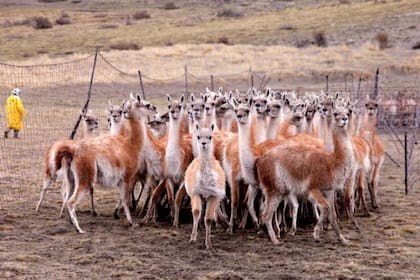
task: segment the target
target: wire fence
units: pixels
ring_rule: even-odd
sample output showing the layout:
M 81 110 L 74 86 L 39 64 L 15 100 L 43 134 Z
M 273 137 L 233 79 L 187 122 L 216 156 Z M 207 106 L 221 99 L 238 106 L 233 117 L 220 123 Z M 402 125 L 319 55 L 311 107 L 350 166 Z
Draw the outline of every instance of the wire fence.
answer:
M 27 114 L 24 127 L 21 133 L 22 139 L 0 139 L 0 209 L 17 200 L 28 201 L 40 192 L 44 174 L 44 156 L 48 146 L 59 139 L 68 138 L 84 104 L 85 104 L 94 62 L 94 55 L 89 55 L 83 58 L 63 63 L 23 66 L 0 63 L 0 100 L 1 104 L 0 117 L 4 130 L 6 123 L 4 103 L 13 87 L 22 88 L 22 98 Z M 367 79 L 362 81 L 347 75 L 342 82 L 330 81 L 324 86 L 321 80 L 318 86 L 308 86 L 304 81 L 295 83 L 295 87 L 279 86 L 281 79 L 273 68 L 269 73 L 248 68 L 236 73 L 213 74 L 209 76 L 204 76 L 193 71 L 194 66 L 180 66 L 179 75 L 167 78 L 159 78 L 143 74 L 137 68 L 128 74 L 109 61 L 104 53 L 98 52 L 94 74 L 89 108 L 99 119 L 101 132 L 107 131 L 106 112 L 107 100 L 118 103 L 127 98 L 130 92 L 141 92 L 152 102 L 161 108 L 166 104 L 165 94 L 177 95 L 192 92 L 204 92 L 206 87 L 215 89 L 220 88 L 245 90 L 252 86 L 262 89 L 269 85 L 273 88 L 295 90 L 298 94 L 308 91 L 345 91 L 354 97 L 372 94 L 374 81 Z M 382 98 L 399 100 L 397 112 L 405 108 L 400 100 L 419 97 L 416 84 L 407 84 L 402 89 L 392 85 L 392 77 L 385 77 L 386 82 L 379 84 L 378 90 Z M 405 115 L 407 119 L 391 120 L 393 127 L 404 125 L 408 128 L 418 125 L 419 109 L 409 111 L 412 117 Z M 385 123 L 386 117 L 382 117 L 381 122 Z M 398 112 L 393 118 L 400 118 Z M 50 192 L 56 191 L 58 196 L 58 188 Z

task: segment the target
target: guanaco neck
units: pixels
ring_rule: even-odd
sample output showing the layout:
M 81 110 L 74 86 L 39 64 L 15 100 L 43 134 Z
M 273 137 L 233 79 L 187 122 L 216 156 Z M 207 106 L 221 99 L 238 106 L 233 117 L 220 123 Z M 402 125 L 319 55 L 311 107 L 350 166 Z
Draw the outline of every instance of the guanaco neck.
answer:
M 266 134 L 267 136 L 266 127 L 266 118 L 265 114 L 261 114 L 256 112 L 254 112 L 251 119 L 252 121 L 251 126 L 252 136 L 255 141 L 255 145 L 256 145 L 266 140 Z
M 377 116 L 376 115 L 370 115 L 366 113 L 365 114 L 363 122 L 363 125 L 361 129 L 361 136 L 370 143 L 373 143 L 373 140 L 376 135 Z
M 320 125 L 318 133 L 318 138 L 320 138 L 325 143 L 325 147 L 327 151 L 333 151 L 334 149 L 334 143 L 331 130 L 332 118 L 331 116 L 328 117 L 322 116 L 320 118 Z
M 332 132 L 333 147 L 334 147 L 332 155 L 334 158 L 333 163 L 335 168 L 345 167 L 348 163 L 349 159 L 351 159 L 352 154 L 352 150 L 351 145 L 348 138 L 348 133 L 346 129 L 347 128 L 335 127 Z
M 133 117 L 132 117 L 128 119 L 128 123 L 130 128 L 130 133 L 128 138 L 123 138 L 126 139 L 126 147 L 133 153 L 139 153 L 143 145 L 143 135 L 142 120 L 139 120 Z
M 280 125 L 282 120 L 281 119 L 280 114 L 276 116 L 270 116 L 268 120 L 267 131 L 267 140 L 271 140 L 276 139 Z

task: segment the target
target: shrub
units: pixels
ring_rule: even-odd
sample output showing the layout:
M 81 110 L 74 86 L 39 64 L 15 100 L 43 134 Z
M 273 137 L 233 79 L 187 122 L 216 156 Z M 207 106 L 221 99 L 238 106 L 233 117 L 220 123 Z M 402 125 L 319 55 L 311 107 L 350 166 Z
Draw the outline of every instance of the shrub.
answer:
M 230 44 L 228 38 L 225 36 L 220 37 L 217 41 L 217 43 L 225 44 L 228 45 Z
M 38 16 L 39 17 L 34 17 L 34 26 L 32 26 L 36 29 L 46 29 L 54 27 L 50 20 L 46 17 Z
M 376 34 L 374 38 L 378 43 L 379 49 L 384 50 L 382 49 L 388 48 L 388 37 L 387 33 L 383 32 L 380 32 Z
M 415 43 L 412 48 L 414 50 L 420 49 L 420 41 L 419 41 Z
M 146 11 L 145 10 L 143 11 L 138 11 L 134 13 L 133 18 L 134 19 L 136 20 L 145 19 L 151 18 L 150 14 Z
M 70 24 L 70 20 L 68 18 L 64 18 L 62 15 L 60 18 L 56 19 L 55 23 L 59 25 L 63 25 Z
M 296 27 L 291 25 L 286 24 L 279 27 L 281 28 L 278 29 L 282 30 L 295 31 L 298 29 Z
M 104 24 L 99 27 L 102 29 L 113 29 L 118 28 L 118 25 L 116 24 Z
M 299 48 L 304 48 L 310 45 L 311 44 L 310 40 L 306 39 L 299 39 L 301 40 L 297 40 L 295 44 L 296 47 Z
M 241 14 L 230 9 L 227 9 L 217 12 L 217 17 L 225 17 L 236 18 L 241 16 Z
M 173 2 L 170 2 L 166 3 L 163 7 L 163 9 L 167 10 L 171 10 L 178 9 L 178 8 Z
M 121 50 L 138 50 L 142 47 L 139 47 L 136 43 L 126 42 L 119 42 L 110 45 L 110 49 Z
M 324 31 L 317 31 L 313 33 L 313 37 L 315 45 L 319 46 L 320 47 L 327 47 L 327 41 L 326 36 Z
M 49 3 L 60 2 L 64 2 L 68 0 L 38 0 L 38 2 L 45 3 Z

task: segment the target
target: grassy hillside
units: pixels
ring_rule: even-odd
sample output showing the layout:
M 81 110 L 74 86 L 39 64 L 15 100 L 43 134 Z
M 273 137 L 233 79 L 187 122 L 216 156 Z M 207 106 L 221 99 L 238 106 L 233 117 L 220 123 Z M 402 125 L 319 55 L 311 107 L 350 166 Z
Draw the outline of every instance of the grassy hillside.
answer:
M 323 33 L 328 46 L 348 45 L 358 47 L 371 41 L 378 32 L 385 32 L 388 38 L 388 46 L 409 49 L 414 45 L 419 37 L 420 2 L 416 1 L 285 1 L 192 1 L 174 1 L 174 9 L 167 9 L 168 1 L 136 1 L 132 0 L 118 1 L 95 0 L 91 1 L 64 1 L 49 3 L 43 3 L 33 0 L 13 1 L 5 0 L 0 5 L 0 60 L 18 60 L 43 54 L 56 55 L 91 52 L 95 46 L 100 46 L 104 49 L 150 46 L 162 46 L 178 44 L 226 43 L 235 44 L 304 46 L 314 42 L 314 33 Z M 35 29 L 32 25 L 35 16 L 47 17 L 54 26 L 48 29 Z M 139 11 L 151 17 L 135 20 L 134 14 Z M 70 24 L 59 25 L 54 22 L 63 16 Z M 340 4 L 344 2 L 353 2 L 350 4 Z

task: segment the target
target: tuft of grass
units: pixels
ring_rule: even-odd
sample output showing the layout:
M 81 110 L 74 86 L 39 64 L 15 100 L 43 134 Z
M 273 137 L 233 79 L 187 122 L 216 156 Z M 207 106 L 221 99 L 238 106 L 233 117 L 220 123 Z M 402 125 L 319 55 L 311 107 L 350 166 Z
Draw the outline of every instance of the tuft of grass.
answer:
M 376 34 L 374 38 L 378 43 L 378 46 L 380 50 L 381 50 L 385 49 L 389 47 L 388 34 L 384 32 L 380 32 Z
M 144 10 L 142 11 L 138 11 L 133 14 L 133 19 L 138 20 L 142 19 L 146 19 L 151 18 L 150 13 L 149 15 L 148 11 Z
M 140 46 L 135 43 L 129 42 L 118 42 L 110 45 L 110 49 L 117 50 L 140 50 L 141 48 Z
M 55 22 L 56 24 L 61 25 L 66 25 L 71 23 L 69 19 L 62 16 L 58 18 L 57 18 Z
M 297 29 L 296 27 L 288 24 L 284 24 L 286 25 L 282 25 L 278 28 L 281 30 L 292 31 L 296 31 Z
M 38 17 L 34 17 L 34 23 L 33 27 L 36 29 L 48 29 L 53 27 L 53 25 L 49 19 L 47 17 L 37 16 Z
M 324 31 L 317 31 L 313 33 L 313 37 L 315 45 L 319 46 L 320 47 L 327 47 L 328 43 L 327 44 L 327 39 Z
M 222 17 L 233 18 L 237 18 L 242 16 L 242 14 L 238 12 L 236 12 L 231 9 L 225 9 L 216 13 L 217 17 Z
M 165 10 L 174 10 L 180 8 L 173 3 L 174 2 L 169 2 L 167 3 L 163 6 L 164 11 Z

